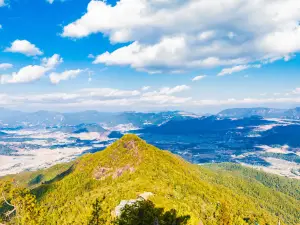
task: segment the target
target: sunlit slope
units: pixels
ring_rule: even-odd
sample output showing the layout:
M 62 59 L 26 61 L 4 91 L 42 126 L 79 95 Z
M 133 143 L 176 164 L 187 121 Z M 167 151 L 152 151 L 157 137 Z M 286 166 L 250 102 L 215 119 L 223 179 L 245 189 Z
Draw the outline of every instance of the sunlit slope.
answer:
M 86 224 L 92 210 L 92 204 L 96 198 L 106 196 L 102 205 L 103 211 L 103 216 L 106 220 L 107 224 L 111 224 L 114 209 L 123 199 L 135 199 L 140 193 L 151 192 L 155 195 L 150 199 L 159 207 L 178 210 L 179 214 L 191 215 L 190 224 L 197 224 L 201 222 L 206 225 L 215 224 L 234 224 L 238 225 L 247 224 L 277 224 L 279 218 L 282 224 L 299 224 L 299 208 L 300 202 L 298 198 L 286 192 L 274 189 L 260 181 L 241 176 L 231 171 L 212 169 L 190 164 L 177 156 L 165 151 L 160 150 L 148 144 L 134 135 L 126 135 L 102 152 L 86 155 L 76 160 L 68 170 L 54 178 L 39 185 L 35 184 L 33 192 L 37 195 L 39 203 L 45 210 L 46 224 Z M 47 177 L 47 170 L 42 172 L 43 176 Z M 53 169 L 48 169 L 52 173 Z

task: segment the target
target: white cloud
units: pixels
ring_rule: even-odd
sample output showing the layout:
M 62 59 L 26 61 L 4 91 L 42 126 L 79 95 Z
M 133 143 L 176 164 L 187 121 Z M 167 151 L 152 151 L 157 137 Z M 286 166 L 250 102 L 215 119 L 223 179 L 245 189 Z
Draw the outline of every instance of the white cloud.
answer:
M 294 94 L 300 94 L 300 88 L 296 88 L 296 89 L 291 92 Z
M 44 58 L 42 61 L 42 65 L 29 65 L 22 68 L 17 72 L 13 72 L 12 74 L 4 74 L 0 75 L 0 83 L 3 84 L 23 83 L 27 83 L 32 82 L 38 80 L 43 76 L 49 71 L 55 68 L 62 60 L 59 55 L 56 54 L 49 58 Z
M 30 65 L 20 69 L 18 72 L 14 72 L 10 75 L 1 75 L 0 78 L 2 84 L 9 83 L 26 83 L 37 80 L 44 75 L 47 71 L 47 70 L 45 67 L 36 65 Z
M 134 68 L 142 70 L 145 64 L 150 65 L 159 65 L 169 67 L 174 67 L 181 64 L 181 55 L 184 54 L 185 48 L 186 43 L 184 37 L 177 36 L 179 37 L 164 38 L 157 44 L 149 46 L 150 45 L 141 45 L 139 42 L 135 42 L 123 48 L 121 48 L 112 53 L 107 52 L 99 56 L 94 60 L 94 64 L 103 63 L 110 65 L 116 65 L 114 64 L 123 65 L 130 65 Z M 171 56 L 172 60 L 169 60 Z
M 225 68 L 217 75 L 220 76 L 229 75 L 233 73 L 240 72 L 246 70 L 250 68 L 261 68 L 261 65 L 259 64 L 255 64 L 257 65 L 241 65 L 235 66 L 231 68 Z
M 145 86 L 141 88 L 142 91 L 146 91 L 150 89 L 152 87 L 148 86 Z
M 46 0 L 46 2 L 50 3 L 48 4 L 53 4 L 54 2 L 54 0 Z M 59 0 L 60 2 L 64 2 L 66 0 Z
M 214 37 L 215 37 L 216 33 L 215 31 L 206 31 L 202 32 L 197 36 L 199 40 L 204 41 L 208 40 Z
M 173 94 L 182 92 L 190 89 L 190 87 L 186 85 L 178 85 L 180 86 L 176 86 L 172 88 L 168 87 L 163 87 L 165 88 L 160 89 L 159 93 L 162 94 L 170 95 Z
M 91 109 L 102 106 L 120 107 L 121 106 L 131 106 L 135 108 L 144 107 L 148 107 L 152 109 L 156 107 L 180 106 L 184 103 L 188 104 L 192 98 L 190 97 L 174 96 L 173 94 L 178 94 L 188 88 L 184 85 L 179 86 L 161 88 L 150 92 L 142 92 L 139 90 L 125 90 L 110 88 L 88 88 L 66 93 L 57 92 L 51 93 L 33 93 L 21 95 L 13 94 L 0 94 L 0 105 L 13 106 L 21 106 L 36 107 L 40 109 L 48 108 L 52 109 L 56 107 L 60 109 L 65 108 L 65 109 L 83 107 Z
M 232 39 L 236 37 L 236 34 L 233 32 L 229 32 L 228 35 L 229 39 Z
M 140 91 L 136 90 L 121 90 L 109 88 L 86 88 L 88 89 L 84 89 L 80 90 L 80 93 L 83 95 L 91 97 L 124 97 L 137 96 L 141 94 Z
M 51 83 L 56 84 L 61 83 L 59 82 L 75 78 L 76 77 L 81 73 L 84 71 L 80 69 L 76 69 L 78 70 L 68 70 L 61 73 L 54 73 L 54 72 L 49 75 Z
M 88 58 L 93 59 L 96 57 L 92 54 L 90 54 L 89 53 Z
M 207 76 L 205 75 L 199 75 L 201 76 L 197 76 L 192 79 L 192 81 L 198 81 L 203 79 Z
M 281 97 L 259 98 L 248 98 L 208 99 L 195 100 L 191 97 L 173 96 L 175 95 L 161 93 L 160 89 L 153 92 L 142 93 L 138 90 L 124 90 L 109 88 L 93 88 L 91 89 L 84 89 L 77 91 L 65 93 L 56 92 L 47 94 L 35 93 L 21 95 L 0 93 L 0 105 L 7 106 L 13 106 L 17 107 L 24 106 L 32 107 L 42 109 L 70 109 L 75 108 L 82 109 L 82 107 L 89 109 L 96 109 L 102 106 L 119 107 L 119 108 L 125 106 L 137 110 L 144 108 L 154 109 L 155 108 L 164 109 L 171 106 L 188 108 L 189 107 L 208 107 L 213 106 L 217 107 L 221 106 L 228 107 L 243 107 L 247 105 L 251 106 L 255 105 L 259 106 L 263 105 L 294 104 L 300 104 L 300 97 Z
M 5 0 L 0 0 L 0 7 L 7 5 L 5 4 Z
M 42 55 L 43 53 L 42 51 L 33 44 L 26 40 L 15 40 L 15 41 L 11 43 L 11 47 L 5 49 L 4 51 L 6 52 L 21 53 L 27 56 L 35 56 Z
M 187 99 L 185 98 L 179 98 L 172 95 L 177 94 L 190 89 L 190 87 L 186 85 L 177 85 L 179 86 L 171 87 L 164 87 L 154 91 L 143 93 L 142 97 L 143 97 L 144 101 L 146 98 L 149 102 L 150 100 L 153 101 L 158 100 L 163 101 L 163 99 L 169 100 L 180 99 Z
M 284 97 L 280 98 L 252 98 L 236 99 L 234 98 L 222 100 L 199 100 L 193 101 L 193 103 L 191 104 L 198 106 L 215 106 L 226 105 L 224 106 L 231 105 L 256 105 L 275 104 L 281 104 L 300 103 L 300 98 L 294 98 Z
M 0 23 L 0 30 L 4 28 L 3 27 Z
M 13 65 L 9 63 L 0 63 L 0 70 L 4 70 L 9 69 L 13 67 Z
M 162 1 L 152 0 L 145 1 L 137 0 L 120 0 L 113 6 L 103 1 L 91 1 L 88 5 L 87 12 L 80 18 L 64 27 L 62 37 L 81 38 L 96 33 L 102 33 L 110 38 L 111 42 L 118 43 L 133 42 L 112 52 L 107 52 L 99 55 L 94 62 L 109 65 L 128 65 L 138 70 L 149 71 L 156 71 L 190 69 L 196 67 L 235 66 L 252 63 L 270 62 L 281 59 L 288 59 L 292 55 L 300 51 L 300 29 L 299 24 L 300 16 L 299 12 L 300 0 L 267 0 L 261 0 L 251 1 L 243 0 L 242 5 L 240 0 L 198 0 L 174 1 L 166 0 Z
M 47 68 L 51 69 L 54 68 L 63 62 L 63 59 L 59 56 L 61 55 L 55 54 L 52 57 L 48 58 L 43 58 L 42 61 L 42 65 Z

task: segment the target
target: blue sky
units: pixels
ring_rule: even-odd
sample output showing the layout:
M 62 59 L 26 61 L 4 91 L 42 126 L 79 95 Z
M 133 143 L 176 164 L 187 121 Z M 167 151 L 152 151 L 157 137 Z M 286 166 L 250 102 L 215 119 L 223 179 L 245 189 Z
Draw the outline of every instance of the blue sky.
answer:
M 299 74 L 300 60 L 298 53 L 300 49 L 300 2 L 296 0 L 276 1 L 271 2 L 261 0 L 255 1 L 221 0 L 213 1 L 207 0 L 191 1 L 123 0 L 119 1 L 59 0 L 50 1 L 44 0 L 0 0 L 0 106 L 32 111 L 44 109 L 48 110 L 71 111 L 94 109 L 101 111 L 114 111 L 133 110 L 137 111 L 182 110 L 205 113 L 233 107 L 254 107 L 261 106 L 285 108 L 298 106 L 300 101 L 300 78 Z

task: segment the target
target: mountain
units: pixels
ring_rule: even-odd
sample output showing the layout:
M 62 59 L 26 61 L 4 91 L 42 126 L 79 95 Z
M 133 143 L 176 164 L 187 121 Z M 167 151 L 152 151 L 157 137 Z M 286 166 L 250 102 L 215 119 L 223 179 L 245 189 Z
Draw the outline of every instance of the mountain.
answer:
M 151 113 L 127 112 L 118 113 L 100 112 L 94 110 L 88 111 L 79 112 L 71 113 L 64 113 L 47 111 L 29 112 L 24 112 L 11 110 L 3 108 L 0 108 L 0 125 L 17 126 L 25 126 L 30 127 L 35 126 L 46 127 L 69 126 L 75 126 L 79 124 L 104 124 L 109 127 L 113 127 L 117 126 L 121 124 L 130 124 L 134 127 L 142 127 L 150 125 L 156 125 L 167 122 L 172 119 L 176 119 L 177 120 L 194 117 L 198 117 L 196 114 L 174 111 Z
M 74 127 L 76 131 L 72 132 L 76 134 L 81 133 L 98 132 L 98 133 L 103 132 L 107 131 L 106 130 L 98 124 L 80 124 Z
M 300 107 L 296 107 L 298 108 L 289 109 L 285 109 L 265 108 L 237 108 L 227 109 L 220 112 L 217 115 L 221 117 L 234 118 L 242 118 L 254 116 L 260 116 L 266 118 L 277 118 L 286 119 L 299 120 L 300 118 Z
M 255 116 L 260 116 L 266 118 L 279 118 L 284 116 L 286 111 L 285 109 L 264 108 L 263 108 L 235 108 L 231 109 L 227 109 L 220 112 L 217 115 L 221 117 L 241 118 Z
M 165 208 L 167 210 L 175 208 L 180 215 L 191 215 L 190 225 L 204 224 L 208 225 L 233 224 L 243 225 L 248 224 L 258 224 L 263 225 L 276 224 L 280 218 L 281 224 L 295 225 L 299 223 L 300 214 L 299 210 L 300 200 L 300 181 L 275 176 L 242 167 L 236 170 L 213 165 L 205 167 L 188 163 L 181 158 L 168 152 L 156 148 L 148 144 L 135 135 L 126 135 L 101 152 L 93 154 L 87 154 L 79 158 L 73 163 L 58 165 L 49 169 L 40 171 L 23 173 L 13 176 L 2 178 L 2 180 L 13 180 L 16 185 L 31 187 L 31 192 L 37 196 L 37 207 L 41 208 L 43 213 L 39 215 L 43 225 L 54 224 L 66 225 L 71 224 L 86 224 L 92 212 L 92 205 L 98 198 L 103 199 L 101 206 L 101 216 L 109 225 L 114 217 L 115 208 L 123 200 L 135 199 L 142 193 L 151 193 L 150 200 L 154 202 L 156 206 Z M 0 201 L 0 213 L 4 214 L 4 209 Z
M 159 126 L 153 126 L 137 131 L 140 133 L 165 134 L 169 134 L 185 135 L 194 134 L 223 133 L 227 133 L 229 130 L 236 129 L 239 127 L 247 127 L 252 126 L 250 127 L 258 126 L 263 124 L 265 125 L 272 122 L 266 121 L 259 117 L 255 116 L 233 120 L 228 118 L 222 118 L 215 116 L 207 116 L 209 117 L 204 117 L 192 119 L 180 120 L 171 120 Z
M 285 118 L 290 119 L 294 119 L 299 120 L 300 118 L 300 107 L 298 107 L 296 108 L 287 110 L 286 112 L 285 110 L 284 116 Z

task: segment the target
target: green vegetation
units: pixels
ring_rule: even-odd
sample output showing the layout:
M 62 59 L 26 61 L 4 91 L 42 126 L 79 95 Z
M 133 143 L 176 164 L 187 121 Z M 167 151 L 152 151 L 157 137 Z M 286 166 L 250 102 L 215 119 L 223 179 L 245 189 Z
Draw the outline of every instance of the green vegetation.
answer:
M 91 217 L 89 220 L 88 225 L 95 225 L 104 224 L 105 222 L 103 218 L 102 217 L 102 211 L 101 204 L 105 198 L 101 199 L 103 200 L 97 199 L 96 199 L 95 203 L 93 205 L 93 209 Z
M 115 207 L 123 200 L 136 199 L 140 193 L 149 192 L 155 194 L 149 198 L 158 208 L 162 208 L 166 211 L 176 210 L 176 217 L 191 215 L 187 224 L 194 225 L 202 224 L 209 225 L 244 225 L 249 224 L 270 225 L 277 224 L 279 218 L 282 225 L 299 225 L 300 211 L 300 188 L 299 181 L 271 175 L 237 165 L 230 164 L 210 165 L 206 167 L 202 167 L 188 163 L 179 157 L 168 152 L 160 150 L 148 144 L 134 135 L 126 135 L 102 152 L 85 155 L 72 163 L 41 171 L 3 178 L 3 183 L 10 179 L 13 183 L 30 189 L 30 194 L 35 197 L 35 209 L 41 213 L 35 214 L 35 220 L 44 225 L 52 224 L 67 225 L 97 224 L 97 221 L 104 221 L 104 224 L 113 224 L 116 219 L 114 215 Z M 0 201 L 0 213 L 4 219 L 5 214 L 9 209 L 4 201 Z M 8 201 L 13 201 L 17 196 L 11 196 Z
M 48 183 L 56 179 L 62 174 L 67 171 L 71 168 L 74 162 L 69 162 L 71 163 L 58 164 L 48 169 L 31 172 L 25 172 L 15 175 L 10 175 L 3 178 L 1 179 L 9 181 L 14 180 L 14 182 L 17 186 L 30 188 L 32 189 L 44 183 Z
M 223 176 L 229 172 L 236 177 L 239 177 L 247 180 L 253 183 L 257 184 L 257 182 L 275 191 L 281 192 L 285 194 L 290 196 L 295 199 L 300 200 L 300 180 L 293 179 L 289 179 L 275 175 L 271 174 L 258 170 L 246 167 L 239 164 L 225 163 L 219 164 L 208 164 L 205 166 L 215 171 Z
M 178 217 L 176 210 L 172 209 L 172 210 L 166 212 L 161 208 L 155 208 L 155 205 L 151 201 L 147 200 L 148 201 L 138 201 L 131 205 L 126 205 L 122 210 L 121 214 L 114 222 L 115 225 L 186 225 L 191 216 L 182 216 Z
M 260 155 L 264 157 L 269 157 L 273 158 L 282 159 L 287 161 L 294 162 L 300 164 L 300 156 L 297 155 L 292 153 L 288 154 L 276 153 L 266 152 L 268 153 L 264 153 Z

